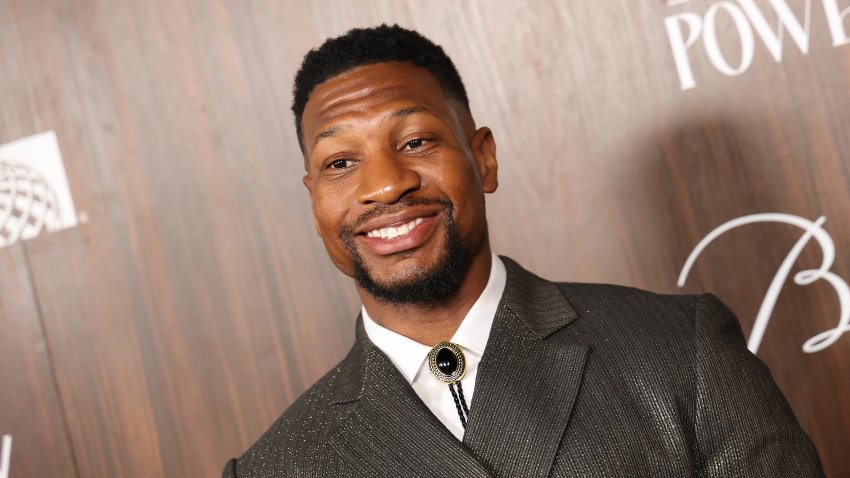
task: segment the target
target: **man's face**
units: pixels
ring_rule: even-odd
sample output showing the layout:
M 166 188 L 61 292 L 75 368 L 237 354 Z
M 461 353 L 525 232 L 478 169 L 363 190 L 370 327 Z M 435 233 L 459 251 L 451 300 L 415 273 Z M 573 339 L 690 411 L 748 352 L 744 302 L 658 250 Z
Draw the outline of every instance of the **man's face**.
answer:
M 423 290 L 454 280 L 444 275 L 447 268 L 464 269 L 470 260 L 480 253 L 487 240 L 484 194 L 497 188 L 495 144 L 488 128 L 476 130 L 470 114 L 461 103 L 446 96 L 437 80 L 427 70 L 406 64 L 392 62 L 358 67 L 328 80 L 314 89 L 304 110 L 302 124 L 307 174 L 303 181 L 311 194 L 315 226 L 336 266 L 374 296 L 391 301 L 393 296 L 381 297 L 381 290 Z

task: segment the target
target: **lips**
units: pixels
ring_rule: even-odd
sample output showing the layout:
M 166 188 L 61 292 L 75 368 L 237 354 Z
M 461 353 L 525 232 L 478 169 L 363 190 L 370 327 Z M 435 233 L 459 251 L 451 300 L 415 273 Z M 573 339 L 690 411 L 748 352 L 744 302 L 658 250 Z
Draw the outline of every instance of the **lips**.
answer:
M 372 230 L 367 233 L 367 237 L 372 238 L 393 239 L 396 237 L 405 235 L 414 230 L 416 226 L 420 225 L 424 220 L 423 218 L 419 217 L 406 224 L 396 227 L 388 227 Z
M 403 219 L 393 221 L 394 217 L 379 219 L 383 224 L 369 225 L 369 229 L 357 235 L 358 241 L 370 252 L 376 255 L 385 256 L 418 248 L 427 242 L 433 234 L 444 213 L 440 211 L 435 213 L 422 211 L 421 215 L 412 215 L 410 211 L 403 214 Z

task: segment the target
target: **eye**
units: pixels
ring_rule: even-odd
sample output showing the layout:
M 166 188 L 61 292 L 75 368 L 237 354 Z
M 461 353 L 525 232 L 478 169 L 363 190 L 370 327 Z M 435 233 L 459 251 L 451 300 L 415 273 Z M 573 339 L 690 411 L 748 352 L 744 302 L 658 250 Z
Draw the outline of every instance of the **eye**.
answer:
M 348 168 L 353 165 L 353 161 L 349 159 L 343 159 L 336 159 L 329 163 L 328 168 L 335 169 L 339 170 Z
M 404 146 L 403 150 L 414 150 L 421 149 L 429 141 L 423 138 L 417 138 L 407 142 Z

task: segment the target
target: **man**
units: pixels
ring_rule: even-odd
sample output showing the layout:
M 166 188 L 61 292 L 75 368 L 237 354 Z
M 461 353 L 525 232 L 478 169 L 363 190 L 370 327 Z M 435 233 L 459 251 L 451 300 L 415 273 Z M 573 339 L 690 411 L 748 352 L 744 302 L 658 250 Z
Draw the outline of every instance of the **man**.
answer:
M 225 468 L 224 477 L 612 477 L 616 476 L 805 477 L 823 475 L 817 454 L 763 364 L 747 350 L 739 327 L 731 312 L 713 296 L 663 296 L 624 287 L 549 282 L 490 252 L 483 194 L 497 190 L 496 140 L 489 128 L 475 126 L 461 78 L 442 49 L 414 32 L 395 27 L 356 29 L 308 53 L 295 80 L 293 113 L 307 173 L 303 181 L 312 199 L 315 227 L 335 265 L 353 280 L 364 306 L 356 326 L 356 342 L 346 358 L 299 398 L 255 445 Z

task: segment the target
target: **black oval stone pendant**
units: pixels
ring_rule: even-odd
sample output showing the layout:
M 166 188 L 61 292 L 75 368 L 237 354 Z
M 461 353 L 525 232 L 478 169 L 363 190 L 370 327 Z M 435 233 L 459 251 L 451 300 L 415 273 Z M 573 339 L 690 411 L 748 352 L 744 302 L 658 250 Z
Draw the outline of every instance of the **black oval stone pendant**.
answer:
M 440 382 L 452 384 L 460 381 L 465 372 L 465 358 L 459 346 L 450 342 L 441 342 L 434 346 L 429 353 L 428 358 L 429 368 L 431 372 Z
M 449 348 L 443 348 L 438 351 L 436 357 L 437 363 L 437 367 L 444 375 L 452 375 L 457 368 L 458 364 L 456 356 Z

